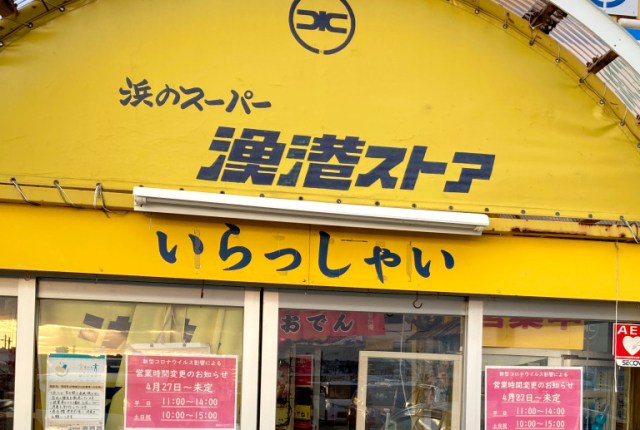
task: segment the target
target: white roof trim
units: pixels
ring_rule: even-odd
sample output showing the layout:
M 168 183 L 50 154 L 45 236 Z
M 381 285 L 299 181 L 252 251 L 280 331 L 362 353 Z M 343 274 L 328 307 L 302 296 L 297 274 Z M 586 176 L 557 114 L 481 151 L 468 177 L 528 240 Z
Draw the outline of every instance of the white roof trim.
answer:
M 629 64 L 636 72 L 640 74 L 640 44 L 622 27 L 594 4 L 590 1 L 586 0 L 551 0 L 551 2 L 583 24 L 599 37 L 613 50 Z

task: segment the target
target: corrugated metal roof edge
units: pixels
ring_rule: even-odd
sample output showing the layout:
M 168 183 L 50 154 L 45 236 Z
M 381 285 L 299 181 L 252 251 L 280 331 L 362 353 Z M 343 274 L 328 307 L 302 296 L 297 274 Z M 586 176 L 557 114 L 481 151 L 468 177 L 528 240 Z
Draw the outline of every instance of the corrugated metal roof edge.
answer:
M 588 28 L 604 41 L 607 45 L 621 57 L 640 75 L 640 45 L 625 29 L 612 19 L 595 5 L 589 1 L 563 0 L 549 0 L 554 4 L 568 14 L 572 16 L 582 24 Z

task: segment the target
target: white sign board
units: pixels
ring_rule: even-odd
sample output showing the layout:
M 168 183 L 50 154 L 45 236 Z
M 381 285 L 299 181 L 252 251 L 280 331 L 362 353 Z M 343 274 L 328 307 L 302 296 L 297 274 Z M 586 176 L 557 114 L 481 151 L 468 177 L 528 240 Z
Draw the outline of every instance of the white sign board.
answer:
M 638 16 L 638 0 L 591 0 L 594 4 L 610 15 L 625 16 L 634 17 L 634 18 Z
M 47 358 L 47 375 L 45 429 L 50 430 L 58 430 L 87 429 L 104 430 L 106 380 L 106 357 L 72 354 L 50 354 Z

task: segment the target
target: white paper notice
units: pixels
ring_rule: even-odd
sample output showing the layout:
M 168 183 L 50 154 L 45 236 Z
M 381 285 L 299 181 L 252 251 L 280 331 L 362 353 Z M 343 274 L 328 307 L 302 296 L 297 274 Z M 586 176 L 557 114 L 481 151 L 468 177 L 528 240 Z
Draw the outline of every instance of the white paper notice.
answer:
M 47 359 L 47 378 L 45 426 L 47 430 L 63 430 L 80 429 L 103 430 L 104 426 L 106 379 L 106 357 L 72 354 L 50 354 Z

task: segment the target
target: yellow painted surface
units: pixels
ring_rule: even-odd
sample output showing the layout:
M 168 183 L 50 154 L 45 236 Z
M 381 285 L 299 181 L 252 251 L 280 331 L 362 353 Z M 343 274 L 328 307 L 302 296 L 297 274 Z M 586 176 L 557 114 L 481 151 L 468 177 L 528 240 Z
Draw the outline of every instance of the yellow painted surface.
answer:
M 51 272 L 205 280 L 244 284 L 297 285 L 313 287 L 338 287 L 449 293 L 609 300 L 640 301 L 640 271 L 637 262 L 640 257 L 640 245 L 592 241 L 494 236 L 466 237 L 374 231 L 331 229 L 324 230 L 286 225 L 225 221 L 238 227 L 238 234 L 229 234 L 229 226 L 222 220 L 192 217 L 149 216 L 141 213 L 112 214 L 108 217 L 100 211 L 4 204 L 2 208 L 0 260 L 4 269 L 26 272 Z M 416 268 L 415 248 L 421 252 L 421 268 L 430 261 L 428 277 Z M 220 252 L 224 234 L 229 235 L 227 249 L 230 255 L 225 261 Z M 251 259 L 242 267 L 233 269 L 242 259 L 242 248 L 251 252 Z M 203 245 L 203 252 L 197 252 L 189 235 L 197 236 Z M 281 272 L 295 261 L 288 249 L 299 252 L 299 264 Z M 162 248 L 166 256 L 177 245 L 173 264 L 163 257 Z M 158 231 L 166 235 L 167 245 L 163 248 L 158 240 Z M 382 279 L 378 277 L 376 261 L 380 262 Z M 321 237 L 327 237 L 323 257 Z M 444 251 L 450 255 L 450 264 L 447 268 Z M 338 276 L 334 276 L 339 269 L 346 269 Z M 276 258 L 274 251 L 281 251 L 282 255 Z
M 4 250 L 1 259 L 3 268 L 28 269 L 74 273 L 123 274 L 179 278 L 268 283 L 307 284 L 307 271 L 300 268 L 286 272 L 277 272 L 277 268 L 286 266 L 292 261 L 287 258 L 273 262 L 264 257 L 265 253 L 293 246 L 300 250 L 304 260 L 308 262 L 308 229 L 287 228 L 284 235 L 277 230 L 265 230 L 254 224 L 241 223 L 241 236 L 232 235 L 229 239 L 229 247 L 239 246 L 250 247 L 251 265 L 247 269 L 234 271 L 224 270 L 240 262 L 241 254 L 230 255 L 225 262 L 219 255 L 220 238 L 228 229 L 224 222 L 213 222 L 202 219 L 180 219 L 176 217 L 157 218 L 135 213 L 120 214 L 114 212 L 107 217 L 102 211 L 41 208 L 30 211 L 4 204 L 2 215 L 8 222 L 2 225 L 4 240 L 15 245 Z M 169 263 L 160 256 L 157 231 L 166 233 L 168 251 L 176 245 L 175 262 Z M 197 236 L 203 245 L 203 252 L 196 254 L 190 235 Z M 26 239 L 25 235 L 32 238 L 38 236 L 38 240 Z M 16 224 L 24 227 L 15 228 Z
M 517 348 L 565 349 L 582 350 L 584 346 L 584 323 L 579 320 L 569 320 L 537 318 L 499 317 L 485 317 L 483 331 L 483 347 Z
M 296 404 L 294 408 L 294 415 L 295 419 L 302 420 L 307 420 L 307 421 L 311 419 L 311 405 L 300 405 Z
M 126 192 L 139 185 L 288 198 L 367 204 L 453 210 L 540 215 L 603 219 L 640 219 L 640 203 L 631 184 L 640 183 L 640 160 L 635 145 L 598 103 L 582 91 L 576 78 L 501 27 L 442 0 L 408 0 L 403 2 L 348 0 L 356 23 L 352 40 L 340 51 L 330 55 L 314 54 L 297 42 L 288 24 L 292 2 L 200 0 L 137 2 L 121 0 L 98 0 L 38 27 L 0 52 L 0 114 L 4 119 L 0 139 L 0 184 L 16 177 L 20 183 L 51 187 L 55 179 L 68 188 L 93 189 L 98 181 L 111 190 Z M 238 183 L 223 176 L 234 169 L 226 163 L 218 180 L 197 179 L 200 168 L 210 166 L 226 152 L 210 150 L 211 141 L 221 126 L 234 129 L 234 138 L 251 129 L 274 131 L 283 149 L 281 160 L 261 167 L 266 183 L 251 179 Z M 336 139 L 357 138 L 361 142 L 360 153 L 326 159 L 309 149 L 302 160 L 288 157 L 299 135 L 312 141 L 335 135 Z M 489 179 L 475 179 L 467 192 L 446 191 L 446 183 L 459 180 L 463 168 L 478 169 L 478 164 L 455 161 L 456 154 L 467 153 L 496 156 Z M 442 173 L 418 173 L 415 184 L 403 186 L 413 150 L 427 148 L 424 161 L 438 163 Z M 337 0 L 300 0 L 297 10 L 345 14 L 344 3 Z M 374 155 L 375 150 L 394 151 L 397 163 L 381 176 L 387 181 L 360 182 L 384 160 Z M 341 33 L 310 31 L 303 40 L 324 50 L 341 41 Z M 333 168 L 320 175 L 331 184 L 318 183 L 313 173 L 316 168 Z M 347 188 L 339 189 L 334 180 L 339 168 Z M 301 161 L 297 180 L 283 180 Z M 192 98 L 200 89 L 204 95 L 198 110 Z M 332 25 L 349 27 L 353 19 L 337 19 Z M 296 24 L 310 24 L 309 18 L 296 15 Z M 147 99 L 126 99 L 137 90 Z M 269 102 L 270 108 L 254 105 Z

